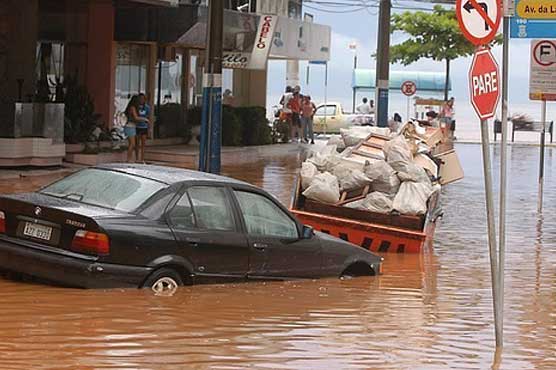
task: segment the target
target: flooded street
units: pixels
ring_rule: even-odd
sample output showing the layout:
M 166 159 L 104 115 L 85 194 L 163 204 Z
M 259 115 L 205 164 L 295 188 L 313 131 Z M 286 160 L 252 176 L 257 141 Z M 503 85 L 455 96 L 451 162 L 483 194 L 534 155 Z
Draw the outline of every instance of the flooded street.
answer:
M 443 188 L 444 218 L 439 221 L 433 248 L 419 255 L 385 254 L 384 276 L 345 280 L 331 279 L 303 281 L 181 287 L 172 297 L 158 297 L 146 291 L 132 289 L 102 291 L 66 289 L 0 278 L 0 369 L 245 369 L 480 369 L 556 369 L 556 150 L 548 148 L 546 154 L 544 218 L 536 214 L 538 147 L 513 146 L 508 148 L 510 197 L 508 201 L 505 312 L 505 348 L 495 356 L 489 258 L 487 245 L 480 145 L 458 145 L 457 150 L 465 170 L 466 179 Z M 266 159 L 247 165 L 224 168 L 224 174 L 262 186 L 288 205 L 300 157 L 294 153 L 287 157 Z M 0 182 L 0 192 L 30 191 L 56 177 Z M 498 163 L 494 164 L 495 185 L 498 184 Z M 494 148 L 494 161 L 499 162 L 499 153 Z

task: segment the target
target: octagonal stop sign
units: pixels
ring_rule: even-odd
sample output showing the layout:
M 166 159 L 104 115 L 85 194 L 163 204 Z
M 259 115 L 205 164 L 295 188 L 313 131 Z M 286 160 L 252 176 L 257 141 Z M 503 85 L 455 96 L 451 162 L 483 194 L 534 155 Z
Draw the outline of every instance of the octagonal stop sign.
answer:
M 485 120 L 494 116 L 498 103 L 500 94 L 499 77 L 499 69 L 497 63 L 489 49 L 479 49 L 474 55 L 469 74 L 469 82 L 471 102 L 480 119 Z

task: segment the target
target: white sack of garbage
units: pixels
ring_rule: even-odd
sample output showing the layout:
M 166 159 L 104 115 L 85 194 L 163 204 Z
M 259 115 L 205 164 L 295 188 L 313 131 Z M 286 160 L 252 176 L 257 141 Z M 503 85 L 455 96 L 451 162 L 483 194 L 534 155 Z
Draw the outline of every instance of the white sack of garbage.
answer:
M 384 160 L 376 160 L 365 167 L 365 174 L 372 182 L 372 187 L 373 191 L 381 192 L 391 196 L 393 196 L 397 193 L 400 186 L 400 181 L 394 169 Z
M 388 162 L 394 170 L 397 171 L 398 178 L 403 182 L 407 181 L 420 182 L 425 183 L 431 185 L 430 179 L 425 170 L 421 167 L 415 164 L 410 162 L 400 161 Z
M 303 162 L 302 165 L 300 172 L 302 189 L 304 190 L 308 188 L 312 182 L 315 176 L 319 174 L 319 172 L 317 168 L 313 163 L 309 162 Z
M 369 179 L 361 169 L 356 169 L 341 163 L 335 167 L 332 173 L 338 180 L 340 187 L 341 191 L 347 191 L 364 187 L 371 183 L 371 179 Z
M 337 149 L 338 153 L 339 152 L 343 151 L 346 147 L 344 141 L 340 135 L 331 135 L 328 140 L 326 145 L 328 146 L 335 145 Z
M 311 153 L 307 161 L 315 165 L 320 172 L 324 172 L 329 168 L 339 161 L 339 155 L 337 152 L 337 147 L 334 145 L 326 145 L 318 150 Z
M 326 172 L 315 175 L 309 187 L 302 193 L 306 198 L 324 203 L 334 204 L 338 202 L 340 198 L 340 190 L 338 181 L 336 177 L 330 173 Z
M 429 184 L 407 181 L 402 183 L 397 194 L 396 195 L 393 202 L 393 209 L 404 215 L 424 215 L 427 211 L 427 202 L 434 189 Z
M 384 144 L 383 151 L 386 157 L 386 159 L 389 163 L 394 162 L 402 161 L 407 162 L 411 162 L 413 157 L 411 150 L 408 144 L 403 135 L 399 135 Z
M 363 199 L 348 203 L 344 206 L 351 208 L 368 211 L 386 214 L 390 213 L 393 209 L 393 203 L 391 199 L 385 194 L 380 192 L 372 192 Z

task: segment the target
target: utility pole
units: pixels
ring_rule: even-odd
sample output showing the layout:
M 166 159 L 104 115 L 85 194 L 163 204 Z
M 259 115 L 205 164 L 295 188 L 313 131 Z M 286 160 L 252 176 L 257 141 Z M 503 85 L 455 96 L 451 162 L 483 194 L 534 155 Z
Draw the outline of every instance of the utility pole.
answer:
M 221 144 L 222 108 L 222 62 L 223 28 L 224 0 L 210 0 L 208 12 L 208 26 L 207 45 L 205 63 L 205 71 L 203 77 L 203 96 L 200 153 L 199 160 L 199 170 L 216 174 L 220 173 L 221 161 Z
M 390 0 L 380 0 L 379 19 L 377 46 L 376 75 L 376 96 L 375 100 L 377 105 L 375 118 L 379 127 L 388 127 L 388 121 L 389 76 L 389 57 L 391 5 Z

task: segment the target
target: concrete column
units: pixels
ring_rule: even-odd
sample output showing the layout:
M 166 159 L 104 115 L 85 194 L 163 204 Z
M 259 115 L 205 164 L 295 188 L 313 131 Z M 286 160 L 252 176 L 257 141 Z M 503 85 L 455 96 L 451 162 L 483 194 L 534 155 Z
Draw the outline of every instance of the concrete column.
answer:
M 300 85 L 299 68 L 299 61 L 295 60 L 288 60 L 286 66 L 286 86 L 289 86 L 294 87 L 298 85 Z
M 115 72 L 116 58 L 114 36 L 114 27 L 115 9 L 111 0 L 99 0 L 90 2 L 89 7 L 88 34 L 87 67 L 87 86 L 90 94 L 94 101 L 95 109 L 101 116 L 101 122 L 108 127 L 111 127 L 114 113 L 115 83 Z
M 237 106 L 258 106 L 266 108 L 267 70 L 247 70 L 235 69 L 233 75 L 233 91 L 235 102 Z
M 87 81 L 87 48 L 89 27 L 88 18 L 89 6 L 87 2 L 81 1 L 68 1 L 66 4 L 66 17 L 65 21 L 66 35 L 66 40 L 64 46 L 64 75 L 69 76 L 76 77 L 80 84 L 86 85 Z

